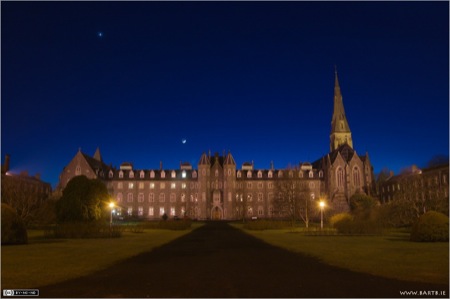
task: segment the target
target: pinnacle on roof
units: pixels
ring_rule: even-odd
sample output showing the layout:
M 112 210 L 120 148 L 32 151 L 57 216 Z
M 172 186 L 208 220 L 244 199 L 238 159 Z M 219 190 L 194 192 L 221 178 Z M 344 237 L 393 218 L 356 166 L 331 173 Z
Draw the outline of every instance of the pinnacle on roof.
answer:
M 334 98 L 334 109 L 332 119 L 332 133 L 337 132 L 350 132 L 350 130 L 347 119 L 345 113 L 341 91 L 339 84 L 338 78 L 337 71 L 335 71 L 335 75 Z
M 224 165 L 236 165 L 235 161 L 233 157 L 230 152 L 229 152 L 226 157 L 224 163 Z
M 93 157 L 95 159 L 101 162 L 103 162 L 102 159 L 99 148 L 98 146 Z
M 198 164 L 201 165 L 210 165 L 210 160 L 206 154 L 207 153 L 203 153 Z

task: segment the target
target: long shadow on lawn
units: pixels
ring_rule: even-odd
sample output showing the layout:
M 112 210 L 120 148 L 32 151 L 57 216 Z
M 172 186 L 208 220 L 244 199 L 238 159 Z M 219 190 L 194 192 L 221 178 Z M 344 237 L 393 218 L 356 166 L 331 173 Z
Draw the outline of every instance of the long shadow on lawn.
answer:
M 448 297 L 448 285 L 440 285 L 399 281 L 351 271 L 327 265 L 314 258 L 291 252 L 272 246 L 242 232 L 223 222 L 210 222 L 205 225 L 184 236 L 154 250 L 123 261 L 111 267 L 88 276 L 53 285 L 40 288 L 42 297 L 130 297 L 134 298 L 155 297 L 209 298 L 218 297 L 248 298 L 252 297 L 267 298 L 293 298 L 306 297 L 311 298 L 334 297 L 342 298 L 393 297 L 415 297 L 411 295 L 402 295 L 400 291 L 438 291 L 435 297 Z

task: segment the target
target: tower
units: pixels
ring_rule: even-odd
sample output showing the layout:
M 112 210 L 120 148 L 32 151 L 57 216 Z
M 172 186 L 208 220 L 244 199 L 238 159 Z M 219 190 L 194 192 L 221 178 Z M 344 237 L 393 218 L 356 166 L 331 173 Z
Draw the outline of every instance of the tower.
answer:
M 342 96 L 340 88 L 338 79 L 337 70 L 335 70 L 335 75 L 334 98 L 334 107 L 331 125 L 330 144 L 330 151 L 337 149 L 340 145 L 344 144 L 348 144 L 353 149 L 353 144 L 352 140 L 351 133 L 345 113 Z

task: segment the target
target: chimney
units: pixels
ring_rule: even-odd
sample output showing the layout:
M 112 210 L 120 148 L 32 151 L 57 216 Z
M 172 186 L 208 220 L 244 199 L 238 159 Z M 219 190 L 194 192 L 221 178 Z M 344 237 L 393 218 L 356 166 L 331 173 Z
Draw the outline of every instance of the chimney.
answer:
M 272 160 L 271 163 L 271 170 L 274 170 L 274 164 Z
M 10 157 L 10 155 L 8 154 L 5 155 L 4 169 L 5 173 L 9 171 Z
M 162 170 L 163 165 L 161 160 L 160 162 L 160 170 Z

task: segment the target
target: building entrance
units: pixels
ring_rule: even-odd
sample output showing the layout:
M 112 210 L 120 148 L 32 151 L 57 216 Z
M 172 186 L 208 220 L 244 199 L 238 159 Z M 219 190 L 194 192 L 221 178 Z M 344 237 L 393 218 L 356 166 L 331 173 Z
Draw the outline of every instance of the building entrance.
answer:
M 212 213 L 211 218 L 213 220 L 221 220 L 223 218 L 222 211 L 219 207 L 217 207 L 217 206 L 213 208 L 211 212 Z

